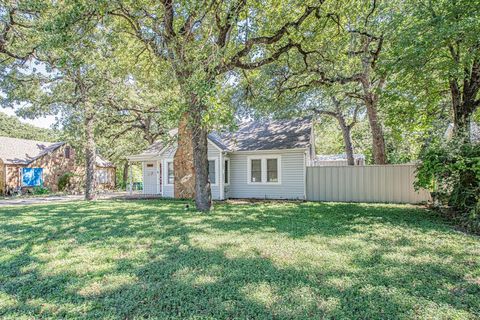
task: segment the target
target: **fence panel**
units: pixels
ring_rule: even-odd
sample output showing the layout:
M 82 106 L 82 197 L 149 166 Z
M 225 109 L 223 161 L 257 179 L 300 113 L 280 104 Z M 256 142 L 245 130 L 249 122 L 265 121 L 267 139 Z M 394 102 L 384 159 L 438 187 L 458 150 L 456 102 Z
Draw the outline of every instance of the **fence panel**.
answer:
M 306 192 L 307 200 L 318 201 L 364 202 L 408 203 L 419 203 L 431 200 L 428 190 L 423 190 L 415 191 L 413 184 L 415 179 L 415 165 L 373 165 L 371 166 L 323 166 L 307 167 L 306 174 Z

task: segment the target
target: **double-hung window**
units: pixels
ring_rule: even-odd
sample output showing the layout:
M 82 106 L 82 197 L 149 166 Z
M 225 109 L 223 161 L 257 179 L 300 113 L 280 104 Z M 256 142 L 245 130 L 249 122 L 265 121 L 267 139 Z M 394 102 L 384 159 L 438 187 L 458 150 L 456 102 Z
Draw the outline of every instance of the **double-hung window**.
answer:
M 212 185 L 216 185 L 216 161 L 214 160 L 208 160 L 208 178 L 210 182 Z
M 266 181 L 269 182 L 273 182 L 277 183 L 279 174 L 278 171 L 278 160 L 277 158 L 274 158 L 270 159 L 266 159 L 266 170 L 267 174 Z
M 166 162 L 167 166 L 167 184 L 169 185 L 173 185 L 174 183 L 174 165 L 173 161 L 168 161 Z
M 271 156 L 251 157 L 248 158 L 248 183 L 251 184 L 261 183 L 264 184 L 280 184 L 280 156 Z
M 250 162 L 250 182 L 255 183 L 261 183 L 262 181 L 262 160 L 260 159 L 251 159 Z
M 230 161 L 229 159 L 225 159 L 224 164 L 224 184 L 227 185 L 229 184 L 230 176 L 229 177 L 230 169 Z

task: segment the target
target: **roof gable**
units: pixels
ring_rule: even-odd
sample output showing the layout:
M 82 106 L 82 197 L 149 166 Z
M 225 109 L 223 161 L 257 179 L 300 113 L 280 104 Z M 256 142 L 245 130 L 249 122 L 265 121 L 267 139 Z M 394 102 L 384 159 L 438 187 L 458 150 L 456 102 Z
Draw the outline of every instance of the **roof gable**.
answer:
M 27 165 L 34 161 L 66 144 L 65 142 L 46 142 L 0 136 L 0 159 L 6 164 Z M 114 164 L 97 154 L 96 159 L 96 165 L 100 167 L 114 167 Z
M 31 140 L 6 137 L 0 137 L 0 159 L 2 159 L 5 164 L 21 164 L 26 165 L 39 158 L 51 152 L 65 144 L 64 142 L 46 142 Z

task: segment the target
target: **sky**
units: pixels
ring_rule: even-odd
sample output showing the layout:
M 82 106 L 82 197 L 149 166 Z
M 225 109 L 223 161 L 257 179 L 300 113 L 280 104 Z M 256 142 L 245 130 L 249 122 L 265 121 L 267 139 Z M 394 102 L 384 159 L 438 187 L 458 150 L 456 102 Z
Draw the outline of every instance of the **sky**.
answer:
M 50 128 L 51 126 L 55 121 L 55 116 L 45 116 L 47 117 L 43 117 L 35 119 L 24 119 L 20 117 L 17 117 L 21 122 L 26 123 L 42 128 Z M 12 116 L 16 116 L 15 111 L 14 109 L 8 108 L 2 108 L 4 109 L 0 109 L 0 112 L 2 112 L 8 115 Z

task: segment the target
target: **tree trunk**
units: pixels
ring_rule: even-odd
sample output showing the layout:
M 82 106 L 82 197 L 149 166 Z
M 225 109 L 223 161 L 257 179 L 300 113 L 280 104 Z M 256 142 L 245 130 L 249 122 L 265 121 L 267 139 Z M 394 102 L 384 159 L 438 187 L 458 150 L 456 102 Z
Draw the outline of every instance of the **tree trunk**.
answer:
M 464 69 L 465 71 L 463 79 L 463 87 L 462 91 L 458 80 L 454 78 L 449 79 L 450 90 L 452 101 L 452 107 L 454 124 L 453 129 L 453 138 L 458 141 L 463 143 L 471 141 L 471 118 L 480 104 L 480 100 L 477 97 L 480 91 L 480 56 L 477 55 L 470 67 Z M 458 63 L 458 57 L 454 56 L 454 60 Z
M 86 115 L 85 122 L 86 144 L 85 149 L 86 163 L 85 168 L 86 172 L 85 191 L 85 200 L 93 200 L 95 197 L 95 167 L 96 149 L 94 137 L 94 118 L 91 113 L 87 112 Z
M 365 103 L 370 127 L 372 136 L 372 151 L 374 160 L 374 164 L 387 164 L 386 158 L 385 147 L 384 135 L 383 130 L 378 118 L 378 114 L 377 107 L 375 101 L 367 97 Z
M 178 145 L 174 157 L 174 197 L 181 199 L 193 199 L 195 196 L 195 171 L 193 159 L 193 148 L 192 133 L 189 124 L 189 115 L 185 113 L 179 123 L 178 130 Z
M 130 162 L 126 161 L 123 168 L 123 172 L 122 187 L 124 183 L 125 185 L 126 188 L 128 184 L 129 170 L 129 163 Z
M 465 97 L 462 97 L 462 94 L 459 88 L 458 83 L 454 80 L 450 80 L 450 88 L 452 101 L 453 123 L 453 132 L 452 137 L 457 141 L 466 142 L 470 141 L 470 127 L 471 117 L 472 113 L 468 111 L 471 109 L 474 110 L 474 108 L 469 108 L 466 104 Z
M 360 80 L 363 91 L 363 98 L 366 109 L 372 136 L 372 149 L 374 164 L 386 164 L 386 159 L 384 135 L 381 123 L 378 117 L 378 111 L 377 107 L 378 99 L 378 94 L 374 91 L 382 89 L 386 77 L 381 77 L 376 87 L 372 83 L 371 78 L 372 66 L 370 52 L 369 53 L 368 39 L 365 39 L 364 53 L 366 54 L 362 58 L 363 73 Z
M 345 119 L 341 116 L 337 118 L 340 125 L 343 137 L 344 143 L 345 152 L 347 157 L 347 164 L 352 166 L 355 165 L 354 158 L 353 150 L 353 146 L 351 138 L 351 127 L 347 125 Z
M 195 202 L 197 210 L 207 212 L 211 209 L 212 204 L 210 183 L 208 177 L 208 142 L 207 138 L 208 134 L 207 130 L 202 127 L 201 120 L 201 112 L 195 112 L 192 117 L 192 129 L 193 155 L 193 159 L 195 170 Z
M 458 106 L 453 110 L 454 118 L 453 133 L 453 137 L 458 141 L 462 141 L 466 142 L 470 141 L 471 114 L 465 112 L 465 108 L 462 108 L 462 106 Z

